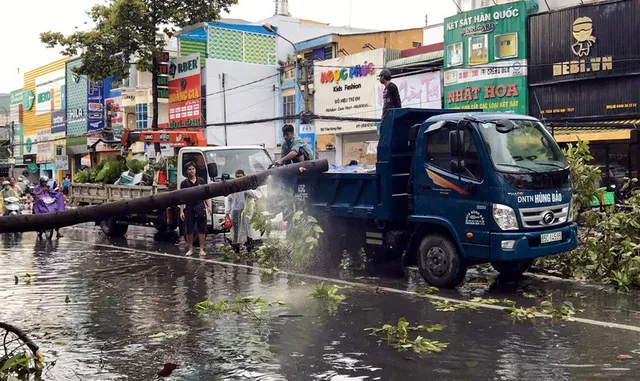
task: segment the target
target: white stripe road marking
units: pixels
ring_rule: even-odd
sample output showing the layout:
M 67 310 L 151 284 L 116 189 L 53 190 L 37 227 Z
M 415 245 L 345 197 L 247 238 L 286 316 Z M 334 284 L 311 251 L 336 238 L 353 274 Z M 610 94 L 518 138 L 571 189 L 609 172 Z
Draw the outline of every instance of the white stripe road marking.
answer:
M 93 244 L 94 246 L 131 252 L 187 260 L 194 260 L 224 266 L 229 266 L 257 270 L 264 270 L 260 267 L 219 261 L 205 258 L 189 257 L 160 252 L 155 252 L 103 244 Z M 294 273 L 293 272 L 279 271 L 278 274 L 300 277 L 321 281 L 327 281 L 348 286 L 364 288 L 377 288 L 383 291 L 398 294 L 418 296 L 415 292 L 380 286 L 337 279 L 315 275 Z M 610 328 L 622 329 L 630 331 L 640 332 L 640 327 L 636 326 L 596 320 L 586 318 L 572 317 L 575 322 Z M 456 303 L 467 303 L 481 308 L 504 311 L 505 307 L 480 303 L 471 302 L 467 300 L 444 297 L 436 295 L 418 295 L 425 298 Z M 541 317 L 548 316 L 537 312 L 536 316 Z M 86 242 L 79 240 L 72 240 L 78 242 Z

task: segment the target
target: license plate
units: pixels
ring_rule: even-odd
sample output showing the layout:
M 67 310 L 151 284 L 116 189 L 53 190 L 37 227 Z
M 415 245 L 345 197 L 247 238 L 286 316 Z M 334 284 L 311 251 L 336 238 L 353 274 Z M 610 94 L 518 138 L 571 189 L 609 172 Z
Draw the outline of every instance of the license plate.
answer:
M 553 232 L 555 233 L 550 233 L 542 234 L 541 237 L 541 244 L 549 243 L 559 241 L 563 240 L 562 239 L 562 232 Z

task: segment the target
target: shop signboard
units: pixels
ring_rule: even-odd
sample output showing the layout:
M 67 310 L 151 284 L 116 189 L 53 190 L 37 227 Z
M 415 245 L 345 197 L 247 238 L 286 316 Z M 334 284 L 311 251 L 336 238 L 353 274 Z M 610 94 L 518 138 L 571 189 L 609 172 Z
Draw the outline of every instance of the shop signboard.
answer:
M 65 118 L 66 112 L 65 110 L 55 111 L 51 113 L 51 134 L 61 133 L 65 133 L 66 129 L 66 123 Z
M 56 171 L 60 170 L 64 171 L 69 170 L 69 167 L 68 156 L 64 155 L 56 155 L 55 158 L 55 167 Z
M 197 53 L 174 59 L 169 63 L 168 75 L 169 79 L 169 127 L 195 126 L 201 126 L 201 58 L 199 53 Z
M 401 77 L 394 77 L 392 81 L 398 88 L 401 101 L 402 107 L 440 109 L 442 108 L 442 99 L 441 70 L 435 72 L 419 74 Z M 384 85 L 378 82 L 376 85 L 376 104 L 377 118 L 382 116 Z
M 42 129 L 37 131 L 37 156 L 36 163 L 41 164 L 51 163 L 53 159 L 53 152 L 51 138 L 51 129 Z
M 563 120 L 588 117 L 610 118 L 634 117 L 639 114 L 640 80 L 637 69 L 637 61 L 628 57 L 636 57 L 640 51 L 640 42 L 635 38 L 640 32 L 640 23 L 636 22 L 640 10 L 640 1 L 620 1 L 582 6 L 531 16 L 529 24 L 531 35 L 542 36 L 530 42 L 530 57 L 529 88 L 531 100 L 535 96 L 539 102 L 530 102 L 530 114 L 550 120 Z
M 316 145 L 316 136 L 314 126 L 310 124 L 300 124 L 298 136 L 309 145 L 309 147 L 311 150 L 313 157 L 315 157 Z
M 65 109 L 65 69 L 60 69 L 35 78 L 35 99 L 36 115 L 40 115 L 52 112 L 53 111 Z M 23 96 L 23 102 L 25 101 L 25 97 L 29 98 L 32 95 L 27 93 Z M 29 110 L 31 108 L 25 106 L 25 109 Z
M 21 158 L 23 154 L 23 145 L 22 147 L 23 139 L 23 90 L 21 89 L 10 92 L 9 120 L 14 126 L 14 138 L 13 157 L 17 159 Z M 20 160 L 16 160 L 16 164 L 20 164 Z
M 100 130 L 104 128 L 104 99 L 103 95 L 104 81 L 100 80 L 101 81 L 88 81 L 87 86 L 87 132 Z
M 26 135 L 23 137 L 24 141 L 23 152 L 24 155 L 37 155 L 38 149 L 37 140 L 37 136 L 36 134 L 32 134 L 30 135 Z
M 527 70 L 527 8 L 525 2 L 521 1 L 477 9 L 446 18 L 444 24 L 445 63 L 444 82 L 444 108 L 449 109 L 474 109 L 481 108 L 486 111 L 513 112 L 523 114 L 528 113 Z
M 376 118 L 378 114 L 376 103 L 376 87 L 379 82 L 377 77 L 385 59 L 385 49 L 378 49 L 324 61 L 314 72 L 314 108 L 316 113 L 327 116 L 346 117 Z M 328 134 L 376 131 L 376 123 L 369 122 L 326 121 L 316 120 L 315 125 L 316 134 Z

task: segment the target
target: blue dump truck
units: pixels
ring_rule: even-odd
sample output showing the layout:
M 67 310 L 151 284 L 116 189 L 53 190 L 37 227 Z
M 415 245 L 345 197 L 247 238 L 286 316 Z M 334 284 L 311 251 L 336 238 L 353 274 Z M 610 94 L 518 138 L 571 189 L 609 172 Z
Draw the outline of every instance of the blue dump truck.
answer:
M 305 200 L 310 213 L 317 217 L 325 232 L 319 249 L 325 253 L 336 252 L 335 246 L 356 253 L 361 247 L 373 259 L 401 259 L 405 266 L 417 265 L 424 279 L 431 285 L 446 288 L 455 287 L 463 281 L 468 266 L 488 262 L 503 276 L 517 277 L 527 270 L 535 258 L 571 251 L 577 247 L 577 225 L 573 221 L 570 170 L 561 150 L 544 126 L 535 118 L 511 114 L 419 109 L 398 109 L 388 112 L 380 132 L 375 170 L 368 173 L 324 173 L 317 176 L 301 177 L 295 180 L 296 198 Z

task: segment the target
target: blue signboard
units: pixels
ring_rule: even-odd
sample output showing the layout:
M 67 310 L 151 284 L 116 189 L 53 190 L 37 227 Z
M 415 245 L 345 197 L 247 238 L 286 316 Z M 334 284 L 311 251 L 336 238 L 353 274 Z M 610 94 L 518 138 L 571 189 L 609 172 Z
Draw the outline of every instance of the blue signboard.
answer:
M 97 82 L 88 81 L 87 98 L 87 131 L 89 132 L 103 129 L 105 124 L 104 119 L 104 81 L 95 81 Z
M 312 153 L 312 160 L 315 159 L 316 137 L 314 126 L 309 124 L 301 124 L 299 127 L 298 136 L 309 145 Z
M 51 134 L 62 133 L 66 133 L 66 120 L 65 122 L 66 110 L 58 110 L 60 111 L 55 111 L 51 113 Z

